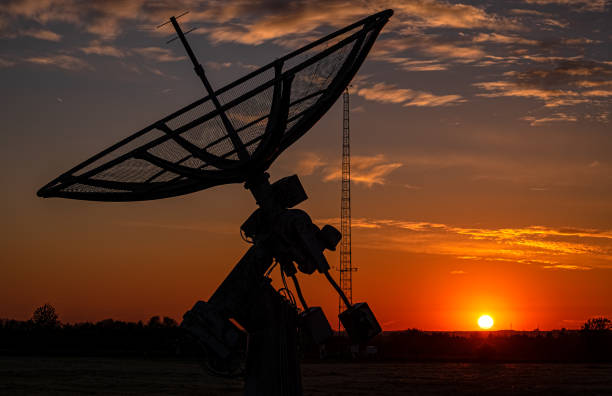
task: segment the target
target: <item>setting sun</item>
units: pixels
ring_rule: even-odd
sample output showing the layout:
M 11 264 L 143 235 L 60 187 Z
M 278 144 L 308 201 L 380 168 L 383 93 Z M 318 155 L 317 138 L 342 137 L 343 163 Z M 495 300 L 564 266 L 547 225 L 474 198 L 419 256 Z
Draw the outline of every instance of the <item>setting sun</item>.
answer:
M 481 315 L 483 316 L 479 317 L 478 322 L 479 327 L 483 329 L 488 329 L 492 327 L 494 323 L 494 321 L 492 317 L 488 315 Z

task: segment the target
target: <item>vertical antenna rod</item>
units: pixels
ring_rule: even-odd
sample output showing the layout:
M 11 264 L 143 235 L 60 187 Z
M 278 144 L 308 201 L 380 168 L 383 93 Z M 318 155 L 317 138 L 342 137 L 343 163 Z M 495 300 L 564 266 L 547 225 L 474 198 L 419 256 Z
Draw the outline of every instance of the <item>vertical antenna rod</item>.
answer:
M 342 182 L 341 205 L 341 232 L 342 236 L 340 250 L 340 287 L 349 301 L 352 305 L 352 272 L 357 269 L 352 267 L 351 256 L 351 215 L 350 192 L 350 138 L 349 115 L 349 92 L 347 87 L 343 95 L 343 137 L 342 160 Z M 341 297 L 339 300 L 339 314 L 348 308 Z M 339 321 L 339 332 L 343 327 Z
M 238 135 L 224 112 L 221 108 L 221 104 L 218 100 L 212 87 L 205 75 L 204 69 L 198 61 L 189 44 L 175 17 L 173 15 L 170 20 L 190 59 L 194 66 L 194 69 L 196 73 L 201 80 L 211 99 L 215 107 L 218 111 L 222 121 L 232 143 L 236 149 L 238 156 L 240 160 L 246 160 L 250 157 Z

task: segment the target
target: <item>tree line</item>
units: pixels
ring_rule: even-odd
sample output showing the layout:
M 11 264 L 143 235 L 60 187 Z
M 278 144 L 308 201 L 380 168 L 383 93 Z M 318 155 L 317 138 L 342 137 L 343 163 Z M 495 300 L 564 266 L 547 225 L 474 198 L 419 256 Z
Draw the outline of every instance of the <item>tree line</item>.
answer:
M 501 335 L 495 332 L 483 333 L 476 332 L 467 337 L 449 333 L 437 333 L 425 332 L 415 329 L 403 331 L 385 332 L 359 348 L 349 345 L 348 339 L 341 335 L 334 336 L 322 347 L 304 344 L 300 346 L 305 360 L 317 361 L 323 358 L 328 360 L 373 359 L 384 361 L 474 361 L 535 362 L 612 362 L 612 322 L 603 316 L 587 320 L 579 331 L 537 332 L 535 336 L 525 332 L 514 332 L 509 335 Z M 70 324 L 61 322 L 54 307 L 48 303 L 35 310 L 30 320 L 24 321 L 0 319 L 0 355 L 105 356 L 158 357 L 200 357 L 201 351 L 196 342 L 185 334 L 173 318 L 154 316 L 145 322 L 127 322 L 107 319 L 94 323 L 89 322 Z

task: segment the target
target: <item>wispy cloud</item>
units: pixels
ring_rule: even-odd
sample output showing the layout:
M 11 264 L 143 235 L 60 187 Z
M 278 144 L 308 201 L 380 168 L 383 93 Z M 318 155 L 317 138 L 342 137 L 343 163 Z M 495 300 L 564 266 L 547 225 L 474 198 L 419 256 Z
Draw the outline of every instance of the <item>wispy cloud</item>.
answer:
M 456 59 L 468 62 L 479 60 L 487 55 L 485 51 L 478 47 L 473 47 L 461 46 L 449 43 L 442 43 L 429 46 L 426 46 L 420 49 L 426 54 L 446 59 Z
M 390 173 L 403 165 L 399 162 L 390 161 L 382 154 L 371 156 L 365 156 L 353 155 L 351 158 L 351 181 L 357 184 L 361 184 L 367 187 L 371 187 L 375 185 L 382 185 L 386 183 L 386 179 Z M 335 164 L 325 160 L 315 153 L 303 153 L 297 164 L 297 172 L 304 175 L 311 175 L 318 172 L 321 174 L 323 181 L 327 182 L 341 179 L 342 173 L 340 164 Z
M 398 88 L 394 85 L 379 82 L 369 87 L 365 87 L 357 89 L 357 94 L 365 98 L 365 99 L 382 103 L 404 103 L 411 99 L 416 95 L 414 90 L 402 88 Z
M 527 97 L 536 98 L 542 100 L 555 99 L 555 98 L 571 96 L 579 96 L 578 92 L 555 89 L 543 89 L 526 86 L 510 81 L 494 81 L 492 82 L 486 82 L 474 83 L 474 86 L 491 92 L 489 93 L 482 93 L 478 96 L 491 97 L 500 97 L 504 96 Z
M 393 171 L 402 166 L 400 162 L 389 162 L 384 155 L 380 154 L 373 156 L 351 156 L 351 181 L 370 187 L 376 184 L 381 185 L 386 184 L 386 177 Z M 342 175 L 341 168 L 338 167 L 334 168 L 328 168 L 323 179 L 325 181 L 332 181 L 341 179 Z
M 575 11 L 583 12 L 584 11 L 601 12 L 605 11 L 608 4 L 608 0 L 524 0 L 527 4 L 549 5 L 553 4 L 556 5 L 566 6 Z
M 604 111 L 599 113 L 593 114 L 587 114 L 585 115 L 585 119 L 593 121 L 595 121 L 603 123 L 608 123 L 610 120 L 610 111 Z M 596 161 L 595 160 L 596 164 L 593 166 L 598 166 L 600 162 Z
M 207 68 L 214 70 L 220 70 L 228 68 L 235 67 L 251 71 L 259 68 L 259 66 L 250 64 L 246 64 L 242 62 L 232 62 L 224 61 L 220 62 L 216 61 L 207 61 L 205 64 Z
M 530 45 L 532 46 L 541 44 L 536 40 L 532 40 L 528 39 L 515 35 L 505 35 L 497 33 L 480 33 L 473 37 L 471 41 L 478 43 L 488 42 L 506 44 L 515 44 Z
M 211 61 L 207 61 L 205 64 L 206 67 L 213 70 L 220 70 L 231 67 L 232 66 L 232 62 L 221 62 Z
M 597 267 L 612 268 L 612 230 L 586 229 L 568 227 L 564 228 L 557 228 L 542 226 L 536 226 L 517 228 L 473 228 L 421 221 L 407 221 L 384 219 L 357 218 L 352 221 L 355 237 L 352 242 L 356 247 L 448 255 L 467 260 L 486 260 L 538 265 L 545 269 L 587 269 Z M 317 222 L 337 224 L 340 219 L 318 219 Z M 586 261 L 590 262 L 588 266 L 580 263 Z
M 542 268 L 547 269 L 551 269 L 570 270 L 588 270 L 592 269 L 591 267 L 574 265 L 562 264 L 559 264 L 555 265 L 547 265 L 542 267 Z
M 302 153 L 300 158 L 297 163 L 297 172 L 304 175 L 312 175 L 316 170 L 326 166 L 328 163 L 315 153 L 308 152 L 306 153 Z
M 174 62 L 183 60 L 186 57 L 182 56 L 175 56 L 171 50 L 166 48 L 158 47 L 145 47 L 143 48 L 138 48 L 132 49 L 132 51 L 148 59 L 153 60 L 157 62 Z
M 524 71 L 510 71 L 503 74 L 510 79 L 505 80 L 474 83 L 474 86 L 489 92 L 476 94 L 485 97 L 520 97 L 537 99 L 544 102 L 546 107 L 572 106 L 584 103 L 595 105 L 609 103 L 609 99 L 612 95 L 612 66 L 602 62 L 554 57 L 542 57 L 530 55 L 526 55 L 522 57 L 527 60 L 547 63 Z M 558 121 L 576 121 L 559 116 L 542 122 Z
M 428 58 L 427 60 L 433 60 L 438 63 L 451 62 L 463 64 L 475 62 L 490 55 L 484 49 L 470 41 L 462 39 L 449 38 L 432 34 L 427 35 L 419 33 L 400 38 L 381 39 L 377 44 L 372 54 L 374 59 L 381 60 L 396 64 L 403 68 L 411 66 L 409 62 L 413 60 L 408 58 L 403 55 L 404 51 L 409 51 L 413 54 L 417 52 Z
M 122 58 L 126 56 L 128 52 L 111 45 L 104 45 L 97 42 L 93 42 L 89 46 L 80 48 L 81 51 L 86 54 L 91 54 L 105 56 L 109 56 L 118 58 Z
M 478 28 L 501 29 L 521 29 L 517 20 L 487 12 L 484 8 L 465 4 L 453 4 L 445 1 L 429 0 L 417 0 L 409 2 L 398 0 L 389 0 L 373 5 L 365 1 L 333 0 L 300 0 L 289 2 L 281 2 L 274 0 L 257 0 L 251 1 L 237 0 L 215 1 L 180 0 L 176 1 L 162 0 L 153 3 L 143 0 L 121 1 L 123 0 L 82 2 L 78 0 L 45 1 L 27 1 L 9 0 L 0 6 L 0 12 L 9 18 L 14 17 L 29 19 L 41 24 L 56 22 L 67 22 L 73 24 L 103 40 L 111 40 L 121 34 L 126 24 L 137 22 L 154 26 L 173 14 L 185 9 L 191 10 L 190 14 L 184 17 L 184 21 L 206 23 L 206 27 L 202 30 L 213 42 L 230 41 L 256 45 L 268 41 L 286 38 L 298 39 L 310 34 L 325 25 L 340 26 L 372 13 L 375 9 L 391 8 L 395 9 L 396 27 L 401 30 L 409 27 L 426 28 L 449 28 L 472 29 Z
M 408 71 L 440 71 L 448 69 L 449 65 L 441 63 L 437 60 L 410 60 L 408 59 L 400 63 L 403 70 Z
M 61 40 L 62 36 L 52 31 L 43 29 L 29 29 L 21 32 L 22 35 L 48 41 L 58 42 Z
M 549 117 L 545 117 L 537 118 L 533 116 L 528 116 L 521 118 L 522 120 L 529 121 L 531 126 L 536 126 L 547 123 L 556 122 L 575 122 L 578 120 L 576 116 L 570 115 L 563 113 L 556 113 Z
M 93 70 L 93 68 L 90 64 L 83 60 L 79 58 L 69 55 L 51 55 L 47 56 L 32 57 L 26 58 L 25 57 L 24 61 L 35 64 L 58 67 L 59 68 L 67 70 Z
M 382 103 L 390 103 L 401 104 L 405 106 L 430 107 L 445 106 L 461 103 L 467 101 L 460 95 L 455 94 L 449 95 L 436 95 L 432 93 L 404 88 L 399 88 L 394 85 L 379 82 L 372 85 L 363 84 L 359 84 L 356 93 L 365 99 Z
M 585 96 L 604 97 L 608 97 L 612 96 L 612 90 L 589 90 L 591 91 L 586 91 L 582 93 Z
M 414 23 L 428 27 L 473 28 L 517 29 L 521 28 L 520 24 L 516 21 L 510 18 L 502 17 L 487 12 L 482 8 L 464 4 L 453 4 L 441 1 L 423 0 L 410 2 L 404 1 L 397 1 L 390 5 L 390 8 L 396 9 L 400 15 L 405 14 L 408 19 L 412 18 Z

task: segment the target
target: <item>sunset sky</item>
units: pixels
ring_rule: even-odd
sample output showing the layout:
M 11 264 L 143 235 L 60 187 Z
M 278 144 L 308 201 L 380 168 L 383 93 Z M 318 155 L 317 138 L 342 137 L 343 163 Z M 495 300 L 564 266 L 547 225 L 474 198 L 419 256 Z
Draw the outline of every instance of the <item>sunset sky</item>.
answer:
M 311 1 L 253 0 L 117 0 L 97 1 L 59 0 L 1 1 L 0 6 L 0 91 L 2 122 L 0 137 L 0 318 L 29 319 L 34 308 L 47 302 L 55 306 L 62 321 L 145 320 L 154 314 L 179 318 L 199 299 L 207 299 L 249 246 L 240 239 L 239 226 L 257 206 L 242 184 L 221 186 L 185 196 L 151 202 L 101 203 L 35 197 L 36 190 L 63 172 L 120 139 L 205 95 L 179 42 L 165 43 L 172 35 L 171 26 L 154 29 L 171 16 L 190 10 L 180 21 L 184 28 L 199 27 L 188 37 L 213 86 L 217 88 L 325 34 L 388 7 L 395 11 L 351 86 L 352 207 L 353 223 L 354 301 L 368 301 L 384 329 L 476 330 L 478 317 L 487 313 L 496 321 L 492 329 L 577 328 L 590 316 L 612 316 L 612 2 L 605 0 L 524 0 L 487 2 L 317 0 Z M 342 116 L 339 101 L 314 128 L 283 154 L 270 169 L 272 181 L 297 172 L 310 198 L 300 206 L 319 224 L 339 225 Z M 301 275 L 308 304 L 322 306 L 333 327 L 337 324 L 338 297 L 320 274 Z M 329 252 L 328 259 L 336 269 L 339 255 Z

